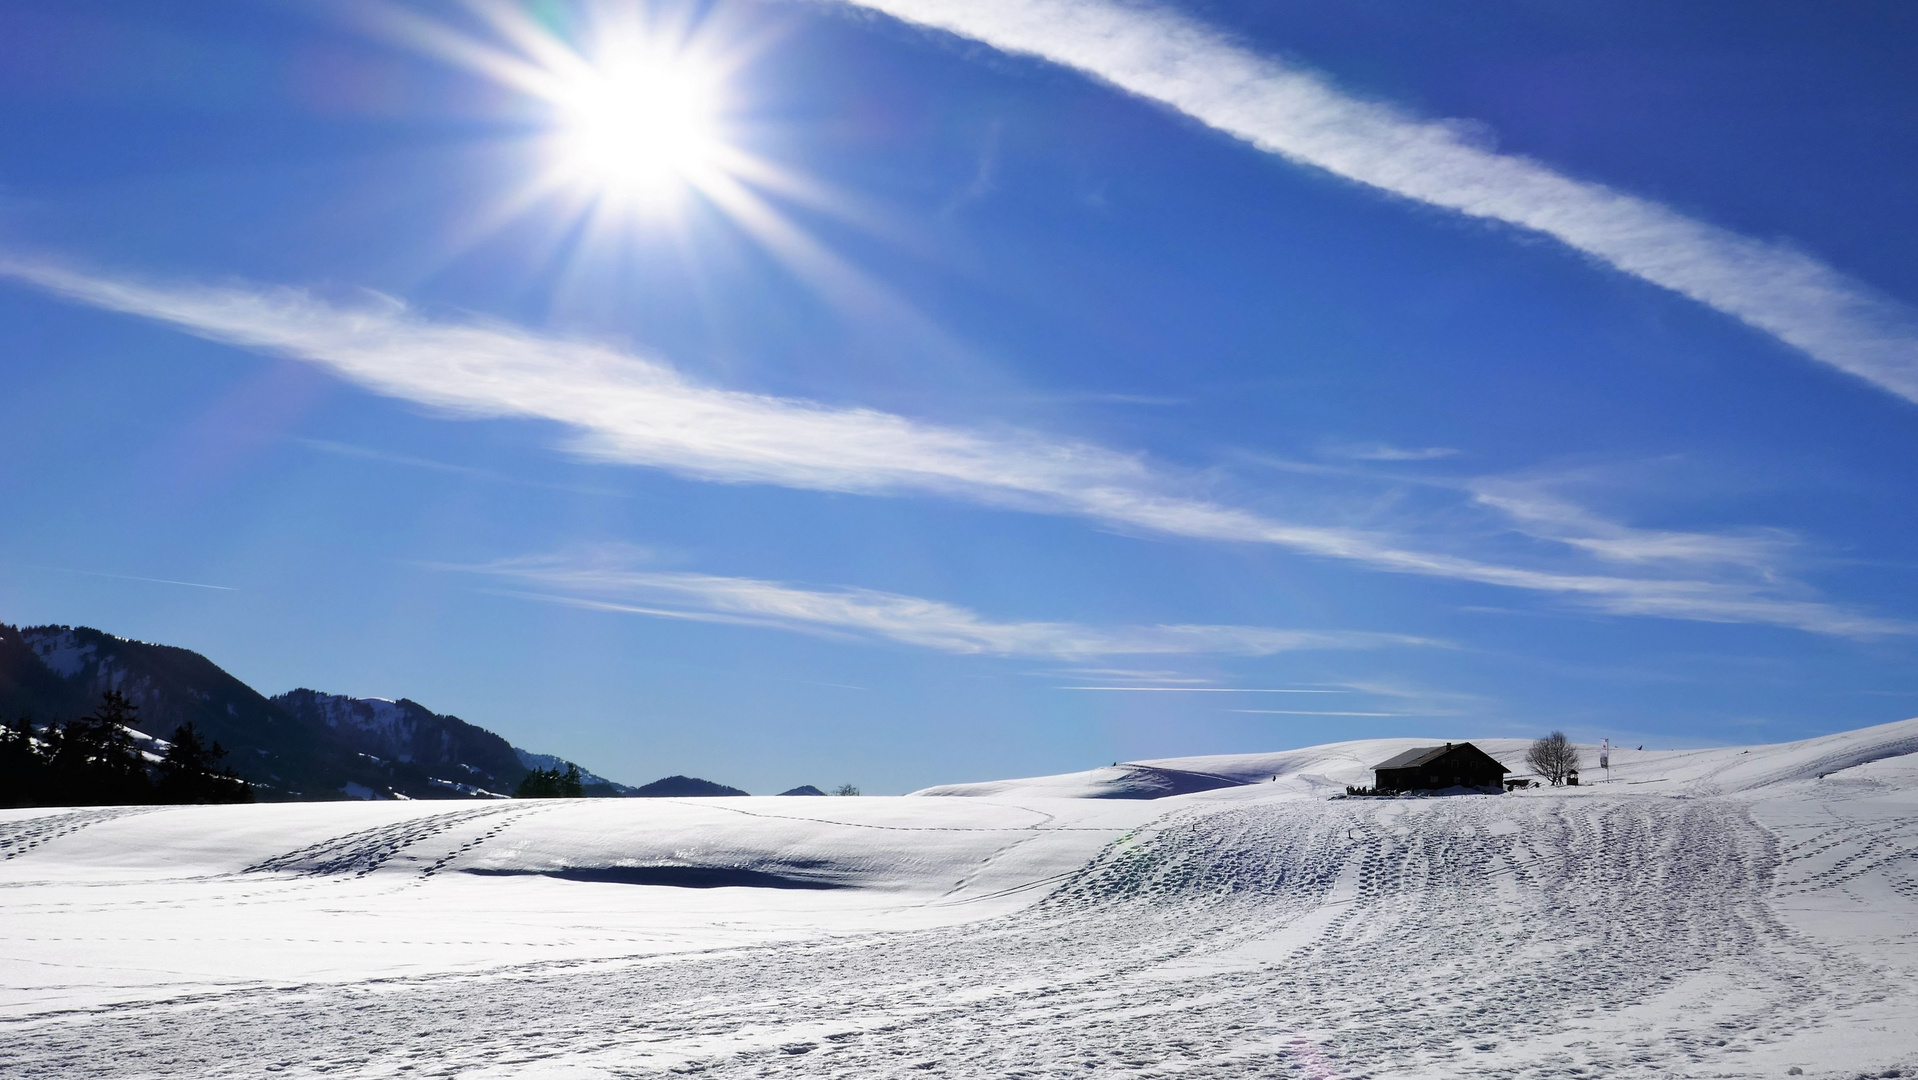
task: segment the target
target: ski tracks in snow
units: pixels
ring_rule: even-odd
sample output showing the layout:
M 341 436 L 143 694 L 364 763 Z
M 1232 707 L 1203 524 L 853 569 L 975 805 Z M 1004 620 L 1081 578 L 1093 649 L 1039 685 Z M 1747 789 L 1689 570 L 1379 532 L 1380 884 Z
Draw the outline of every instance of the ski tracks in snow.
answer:
M 1775 897 L 1903 871 L 1918 848 L 1918 822 L 1897 818 L 1780 838 L 1737 799 L 1537 795 L 1413 800 L 1191 801 L 1115 841 L 1025 911 L 969 924 L 645 958 L 510 966 L 484 972 L 234 992 L 194 1001 L 150 1003 L 18 1021 L 0 1044 L 0 1075 L 25 1078 L 286 1076 L 635 1077 L 1455 1077 L 1530 1078 L 1782 1076 L 1797 1034 L 1846 1023 L 1850 1012 L 1902 992 L 1889 975 L 1796 930 L 1773 910 Z M 436 814 L 336 838 L 250 867 L 251 872 L 333 877 L 396 873 L 399 854 L 454 829 L 480 829 L 450 853 L 406 867 L 409 889 L 496 836 L 516 811 L 510 806 Z M 1857 1076 L 1804 1062 L 1809 1076 Z

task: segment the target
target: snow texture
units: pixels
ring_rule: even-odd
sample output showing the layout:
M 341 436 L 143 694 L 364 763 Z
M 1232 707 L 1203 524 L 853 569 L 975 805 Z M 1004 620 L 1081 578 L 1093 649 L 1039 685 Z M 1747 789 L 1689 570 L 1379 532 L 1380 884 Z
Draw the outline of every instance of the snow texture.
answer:
M 1343 798 L 1343 789 L 1415 740 L 1375 740 L 1267 754 L 1142 762 L 1069 776 L 935 789 L 972 798 L 763 798 L 355 803 L 0 811 L 0 1076 L 10 1077 L 879 1077 L 1681 1078 L 1918 1076 L 1918 720 L 1797 743 L 1678 752 L 1619 750 L 1578 787 L 1453 797 Z M 1510 765 L 1523 742 L 1475 740 Z M 1194 775 L 1216 786 L 1165 796 Z
M 119 690 L 136 696 L 155 692 L 150 680 L 130 679 L 130 672 L 115 666 L 110 656 L 102 656 L 96 643 L 82 640 L 82 635 L 67 626 L 48 626 L 21 630 L 21 638 L 52 672 L 64 679 L 85 679 L 92 691 Z
M 35 634 L 25 639 L 52 671 L 64 678 L 74 678 L 81 674 L 97 659 L 94 645 L 80 643 L 71 631 Z

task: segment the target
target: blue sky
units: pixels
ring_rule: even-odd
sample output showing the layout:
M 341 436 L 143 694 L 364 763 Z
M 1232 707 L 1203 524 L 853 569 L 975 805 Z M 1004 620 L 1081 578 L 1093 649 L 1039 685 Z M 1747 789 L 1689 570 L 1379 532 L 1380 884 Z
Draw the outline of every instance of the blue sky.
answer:
M 1571 734 L 1651 745 L 1776 741 L 1902 718 L 1917 710 L 1918 278 L 1910 175 L 1918 153 L 1918 15 L 1886 5 L 1485 3 L 1462 9 L 1397 2 L 1130 6 L 1095 0 L 891 0 L 680 5 L 13 2 L 0 19 L 0 428 L 11 436 L 1 480 L 0 620 L 77 623 L 200 650 L 256 687 L 412 698 L 627 781 L 684 771 L 761 791 L 850 781 L 873 793 L 1142 757 L 1268 749 L 1365 736 Z

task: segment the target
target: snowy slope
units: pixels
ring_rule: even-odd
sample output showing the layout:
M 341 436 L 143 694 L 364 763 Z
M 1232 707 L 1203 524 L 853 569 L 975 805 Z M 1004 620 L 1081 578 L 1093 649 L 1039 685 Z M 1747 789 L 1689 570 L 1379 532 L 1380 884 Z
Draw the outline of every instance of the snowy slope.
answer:
M 1150 798 L 1242 784 L 1276 783 L 1299 795 L 1337 794 L 1349 786 L 1372 785 L 1374 766 L 1401 752 L 1447 740 L 1399 738 L 1352 741 L 1270 753 L 1151 759 L 1082 772 L 1021 779 L 935 786 L 912 793 L 919 796 L 1118 798 Z M 1884 757 L 1918 753 L 1918 718 L 1793 743 L 1683 751 L 1611 749 L 1609 771 L 1598 770 L 1599 746 L 1581 744 L 1583 785 L 1658 783 L 1667 791 L 1734 792 L 1792 780 L 1809 778 Z M 1515 777 L 1531 775 L 1524 761 L 1530 739 L 1451 739 L 1471 742 L 1507 766 Z
M 1918 720 L 1792 744 L 1704 751 L 1616 751 L 1611 776 L 1575 788 L 1453 798 L 1347 799 L 1327 796 L 1416 739 L 1140 763 L 1148 780 L 1121 769 L 1006 783 L 972 798 L 779 798 L 305 805 L 0 811 L 0 1076 L 1844 1077 L 1918 1075 Z M 1244 782 L 1160 798 L 1111 797 L 1113 785 L 1149 785 L 1154 770 Z M 1511 762 L 1523 744 L 1474 741 Z

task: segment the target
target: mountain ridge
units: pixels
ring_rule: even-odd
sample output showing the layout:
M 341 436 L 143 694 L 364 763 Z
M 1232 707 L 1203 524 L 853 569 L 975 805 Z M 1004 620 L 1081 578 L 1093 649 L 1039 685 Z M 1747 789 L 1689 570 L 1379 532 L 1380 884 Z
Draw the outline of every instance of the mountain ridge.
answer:
M 0 623 L 0 717 L 26 717 L 39 724 L 87 715 L 107 689 L 123 693 L 139 707 L 138 733 L 162 740 L 186 722 L 228 751 L 227 763 L 266 800 L 506 798 L 534 768 L 565 768 L 570 760 L 517 748 L 499 735 L 453 715 L 436 713 L 412 699 L 360 698 L 301 687 L 269 698 L 200 654 L 184 648 L 125 638 L 89 627 L 54 624 L 21 627 Z M 587 796 L 629 797 L 643 790 L 582 769 Z M 702 794 L 745 794 L 723 785 L 675 775 L 647 787 L 706 786 Z

